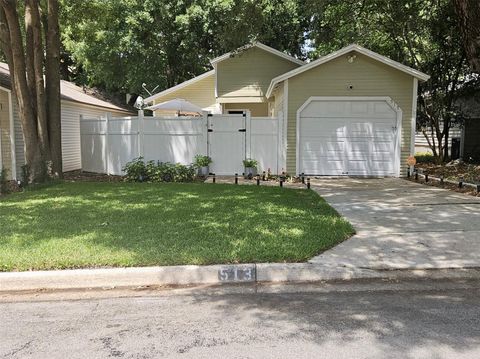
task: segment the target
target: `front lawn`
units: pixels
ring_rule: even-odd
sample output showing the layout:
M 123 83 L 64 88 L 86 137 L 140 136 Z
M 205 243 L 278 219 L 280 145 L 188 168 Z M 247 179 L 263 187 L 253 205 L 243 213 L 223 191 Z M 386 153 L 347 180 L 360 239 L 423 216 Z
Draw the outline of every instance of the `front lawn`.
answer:
M 60 183 L 43 189 L 13 194 L 0 199 L 0 271 L 93 267 L 260 262 L 293 262 L 304 261 L 346 239 L 353 233 L 353 228 L 313 191 L 270 187 L 242 186 L 214 184 L 83 183 Z

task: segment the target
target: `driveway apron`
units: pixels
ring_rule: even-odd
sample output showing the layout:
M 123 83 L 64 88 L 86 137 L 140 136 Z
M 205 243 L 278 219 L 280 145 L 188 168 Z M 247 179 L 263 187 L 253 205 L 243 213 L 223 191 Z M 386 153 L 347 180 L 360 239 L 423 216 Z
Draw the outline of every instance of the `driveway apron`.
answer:
M 395 178 L 369 179 L 345 178 L 311 179 L 312 189 L 316 191 L 343 216 L 349 220 L 357 231 L 356 235 L 337 246 L 310 260 L 311 263 L 337 267 L 349 267 L 392 270 L 397 269 L 427 269 L 480 267 L 480 198 L 475 197 Z

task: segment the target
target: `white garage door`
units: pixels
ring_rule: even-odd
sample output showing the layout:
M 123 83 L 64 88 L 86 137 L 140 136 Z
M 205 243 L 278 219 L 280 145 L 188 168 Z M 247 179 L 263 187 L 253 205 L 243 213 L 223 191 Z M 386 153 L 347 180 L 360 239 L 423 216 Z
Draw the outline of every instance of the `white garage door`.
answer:
M 298 146 L 299 172 L 311 175 L 343 175 L 392 176 L 396 175 L 398 166 L 397 155 L 397 137 L 399 133 L 397 126 L 397 113 L 385 100 L 313 100 L 301 110 L 299 120 L 299 142 Z

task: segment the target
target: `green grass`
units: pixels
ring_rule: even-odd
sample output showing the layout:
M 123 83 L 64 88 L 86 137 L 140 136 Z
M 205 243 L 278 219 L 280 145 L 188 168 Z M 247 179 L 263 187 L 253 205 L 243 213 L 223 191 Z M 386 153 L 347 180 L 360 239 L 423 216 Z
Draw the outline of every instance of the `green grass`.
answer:
M 10 195 L 0 199 L 0 271 L 95 267 L 260 262 L 293 262 L 304 261 L 346 239 L 353 233 L 353 227 L 313 191 L 266 187 L 207 184 L 78 183 L 62 183 L 49 187 Z

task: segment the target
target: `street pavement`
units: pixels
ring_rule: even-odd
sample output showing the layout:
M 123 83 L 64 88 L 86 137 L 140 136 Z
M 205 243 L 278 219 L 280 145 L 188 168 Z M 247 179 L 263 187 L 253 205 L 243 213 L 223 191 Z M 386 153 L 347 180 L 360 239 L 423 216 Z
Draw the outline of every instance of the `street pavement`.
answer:
M 0 296 L 0 358 L 278 358 L 480 358 L 480 282 L 451 281 L 441 282 L 424 281 L 403 283 L 321 284 L 262 286 L 240 286 L 194 289 L 130 291 L 124 292 L 40 293 Z

